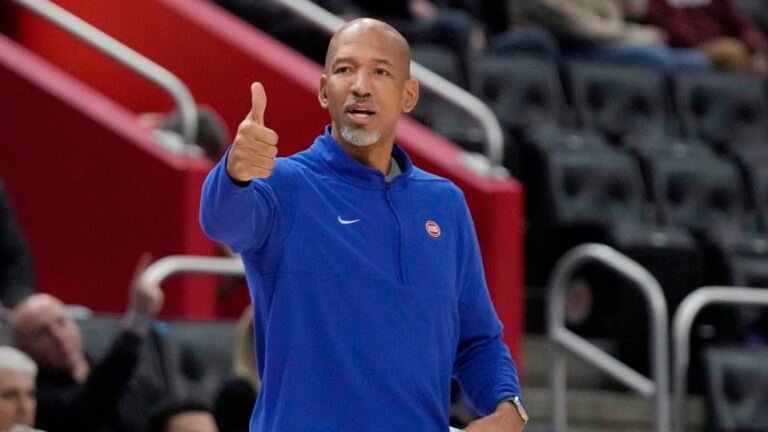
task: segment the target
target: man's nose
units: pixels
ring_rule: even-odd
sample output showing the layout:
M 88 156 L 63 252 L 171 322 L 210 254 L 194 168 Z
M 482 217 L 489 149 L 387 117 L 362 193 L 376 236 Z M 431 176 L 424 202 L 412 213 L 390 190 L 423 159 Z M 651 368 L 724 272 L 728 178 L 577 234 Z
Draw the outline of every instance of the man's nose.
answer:
M 363 97 L 370 96 L 371 92 L 371 81 L 369 75 L 365 71 L 361 71 L 356 74 L 351 91 L 352 90 L 353 94 L 357 97 Z

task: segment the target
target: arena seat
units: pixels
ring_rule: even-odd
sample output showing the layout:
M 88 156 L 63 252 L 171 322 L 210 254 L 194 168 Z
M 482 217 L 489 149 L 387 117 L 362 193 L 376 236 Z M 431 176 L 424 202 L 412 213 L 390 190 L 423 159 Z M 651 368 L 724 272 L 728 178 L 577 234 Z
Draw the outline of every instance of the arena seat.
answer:
M 415 119 L 428 126 L 438 133 L 462 146 L 465 150 L 482 153 L 484 141 L 484 133 L 475 122 L 459 109 L 447 103 L 441 98 L 432 92 L 422 87 L 420 90 L 419 101 L 411 115 Z M 414 60 L 456 85 L 463 87 L 466 80 L 462 73 L 461 64 L 455 52 L 445 47 L 429 44 L 419 44 L 412 47 L 412 56 Z
M 564 115 L 564 100 L 557 69 L 554 62 L 534 57 L 489 55 L 477 58 L 472 64 L 473 92 L 489 105 L 507 130 L 518 136 L 533 128 L 561 123 Z
M 663 74 L 652 69 L 590 62 L 569 62 L 566 67 L 574 109 L 582 127 L 605 135 L 611 142 L 620 143 L 628 135 L 647 132 L 654 130 L 670 133 L 673 129 L 671 120 L 666 82 Z
M 194 395 L 208 401 L 212 401 L 221 388 L 222 384 L 232 376 L 233 352 L 235 342 L 236 322 L 228 320 L 209 321 L 173 320 L 166 324 L 164 336 L 173 343 L 173 356 L 178 368 L 178 384 L 187 394 Z
M 694 73 L 678 75 L 674 80 L 674 91 L 677 110 L 682 122 L 686 136 L 709 143 L 720 149 L 736 154 L 743 150 L 745 144 L 768 150 L 768 102 L 763 81 L 756 76 L 718 73 Z
M 761 347 L 736 347 L 720 346 L 710 348 L 705 351 L 704 358 L 706 369 L 706 401 L 711 430 L 727 432 L 768 432 L 768 392 L 765 391 L 768 386 L 768 349 Z

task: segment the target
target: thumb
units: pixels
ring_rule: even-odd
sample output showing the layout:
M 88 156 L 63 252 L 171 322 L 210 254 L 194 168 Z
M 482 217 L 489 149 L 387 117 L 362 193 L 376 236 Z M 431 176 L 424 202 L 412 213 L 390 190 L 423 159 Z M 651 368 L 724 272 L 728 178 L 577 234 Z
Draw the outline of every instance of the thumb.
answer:
M 251 86 L 251 99 L 252 105 L 250 113 L 251 118 L 260 125 L 264 126 L 264 116 L 267 100 L 263 85 L 258 82 L 254 82 Z

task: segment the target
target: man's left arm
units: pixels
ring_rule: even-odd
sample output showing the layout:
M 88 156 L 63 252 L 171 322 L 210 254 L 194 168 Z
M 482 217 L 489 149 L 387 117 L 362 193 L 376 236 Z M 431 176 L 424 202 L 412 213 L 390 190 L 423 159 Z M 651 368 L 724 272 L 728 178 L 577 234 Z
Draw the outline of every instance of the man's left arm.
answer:
M 514 397 L 521 404 L 521 389 L 515 364 L 508 349 L 502 339 L 502 326 L 494 309 L 486 285 L 478 243 L 471 217 L 463 199 L 459 211 L 459 229 L 462 235 L 458 247 L 459 252 L 458 281 L 460 285 L 459 304 L 460 336 L 454 368 L 454 374 L 477 410 L 485 417 L 471 424 L 466 430 L 473 432 L 521 432 L 526 420 L 513 402 Z

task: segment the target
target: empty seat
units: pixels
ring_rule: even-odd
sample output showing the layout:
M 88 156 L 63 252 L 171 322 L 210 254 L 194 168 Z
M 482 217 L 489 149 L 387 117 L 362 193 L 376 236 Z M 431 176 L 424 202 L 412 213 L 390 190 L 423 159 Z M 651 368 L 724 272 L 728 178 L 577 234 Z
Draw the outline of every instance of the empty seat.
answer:
M 483 131 L 475 121 L 458 108 L 447 102 L 441 97 L 422 87 L 419 100 L 411 115 L 420 122 L 431 128 L 440 134 L 452 140 L 468 150 L 478 152 L 482 151 L 485 135 Z M 444 47 L 427 44 L 419 44 L 412 47 L 412 56 L 414 60 L 452 83 L 463 87 L 466 80 L 463 75 L 460 61 L 454 51 Z
M 173 341 L 173 352 L 171 356 L 177 364 L 178 374 L 176 385 L 186 393 L 211 402 L 220 389 L 222 383 L 232 375 L 232 357 L 236 328 L 236 321 L 224 320 L 226 321 L 170 321 L 167 326 L 166 337 Z
M 768 364 L 768 349 L 752 347 L 713 347 L 705 351 L 704 360 L 706 371 L 706 401 L 711 430 L 727 432 L 763 432 L 768 431 Z
M 563 114 L 563 95 L 556 63 L 538 58 L 518 56 L 484 56 L 473 62 L 473 92 L 489 105 L 505 128 L 515 135 L 543 126 L 559 123 Z
M 651 130 L 671 132 L 672 126 L 670 120 L 667 88 L 665 78 L 661 72 L 647 68 L 588 62 L 571 62 L 567 66 L 571 95 L 576 114 L 582 127 L 604 134 L 611 142 L 621 142 L 626 135 L 641 133 L 647 133 Z
M 649 174 L 662 220 L 666 223 L 688 229 L 701 240 L 701 244 L 707 258 L 707 272 L 704 282 L 708 284 L 747 284 L 750 279 L 768 280 L 768 235 L 755 221 L 756 217 L 747 204 L 746 190 L 737 164 L 730 160 L 719 156 L 701 144 L 679 142 L 649 153 Z M 751 265 L 756 260 L 763 261 L 763 266 Z
M 674 79 L 676 107 L 683 124 L 685 134 L 689 137 L 705 141 L 732 153 L 740 153 L 742 146 L 756 146 L 765 150 L 768 134 L 768 106 L 763 82 L 759 77 L 744 75 L 716 73 L 682 74 Z

